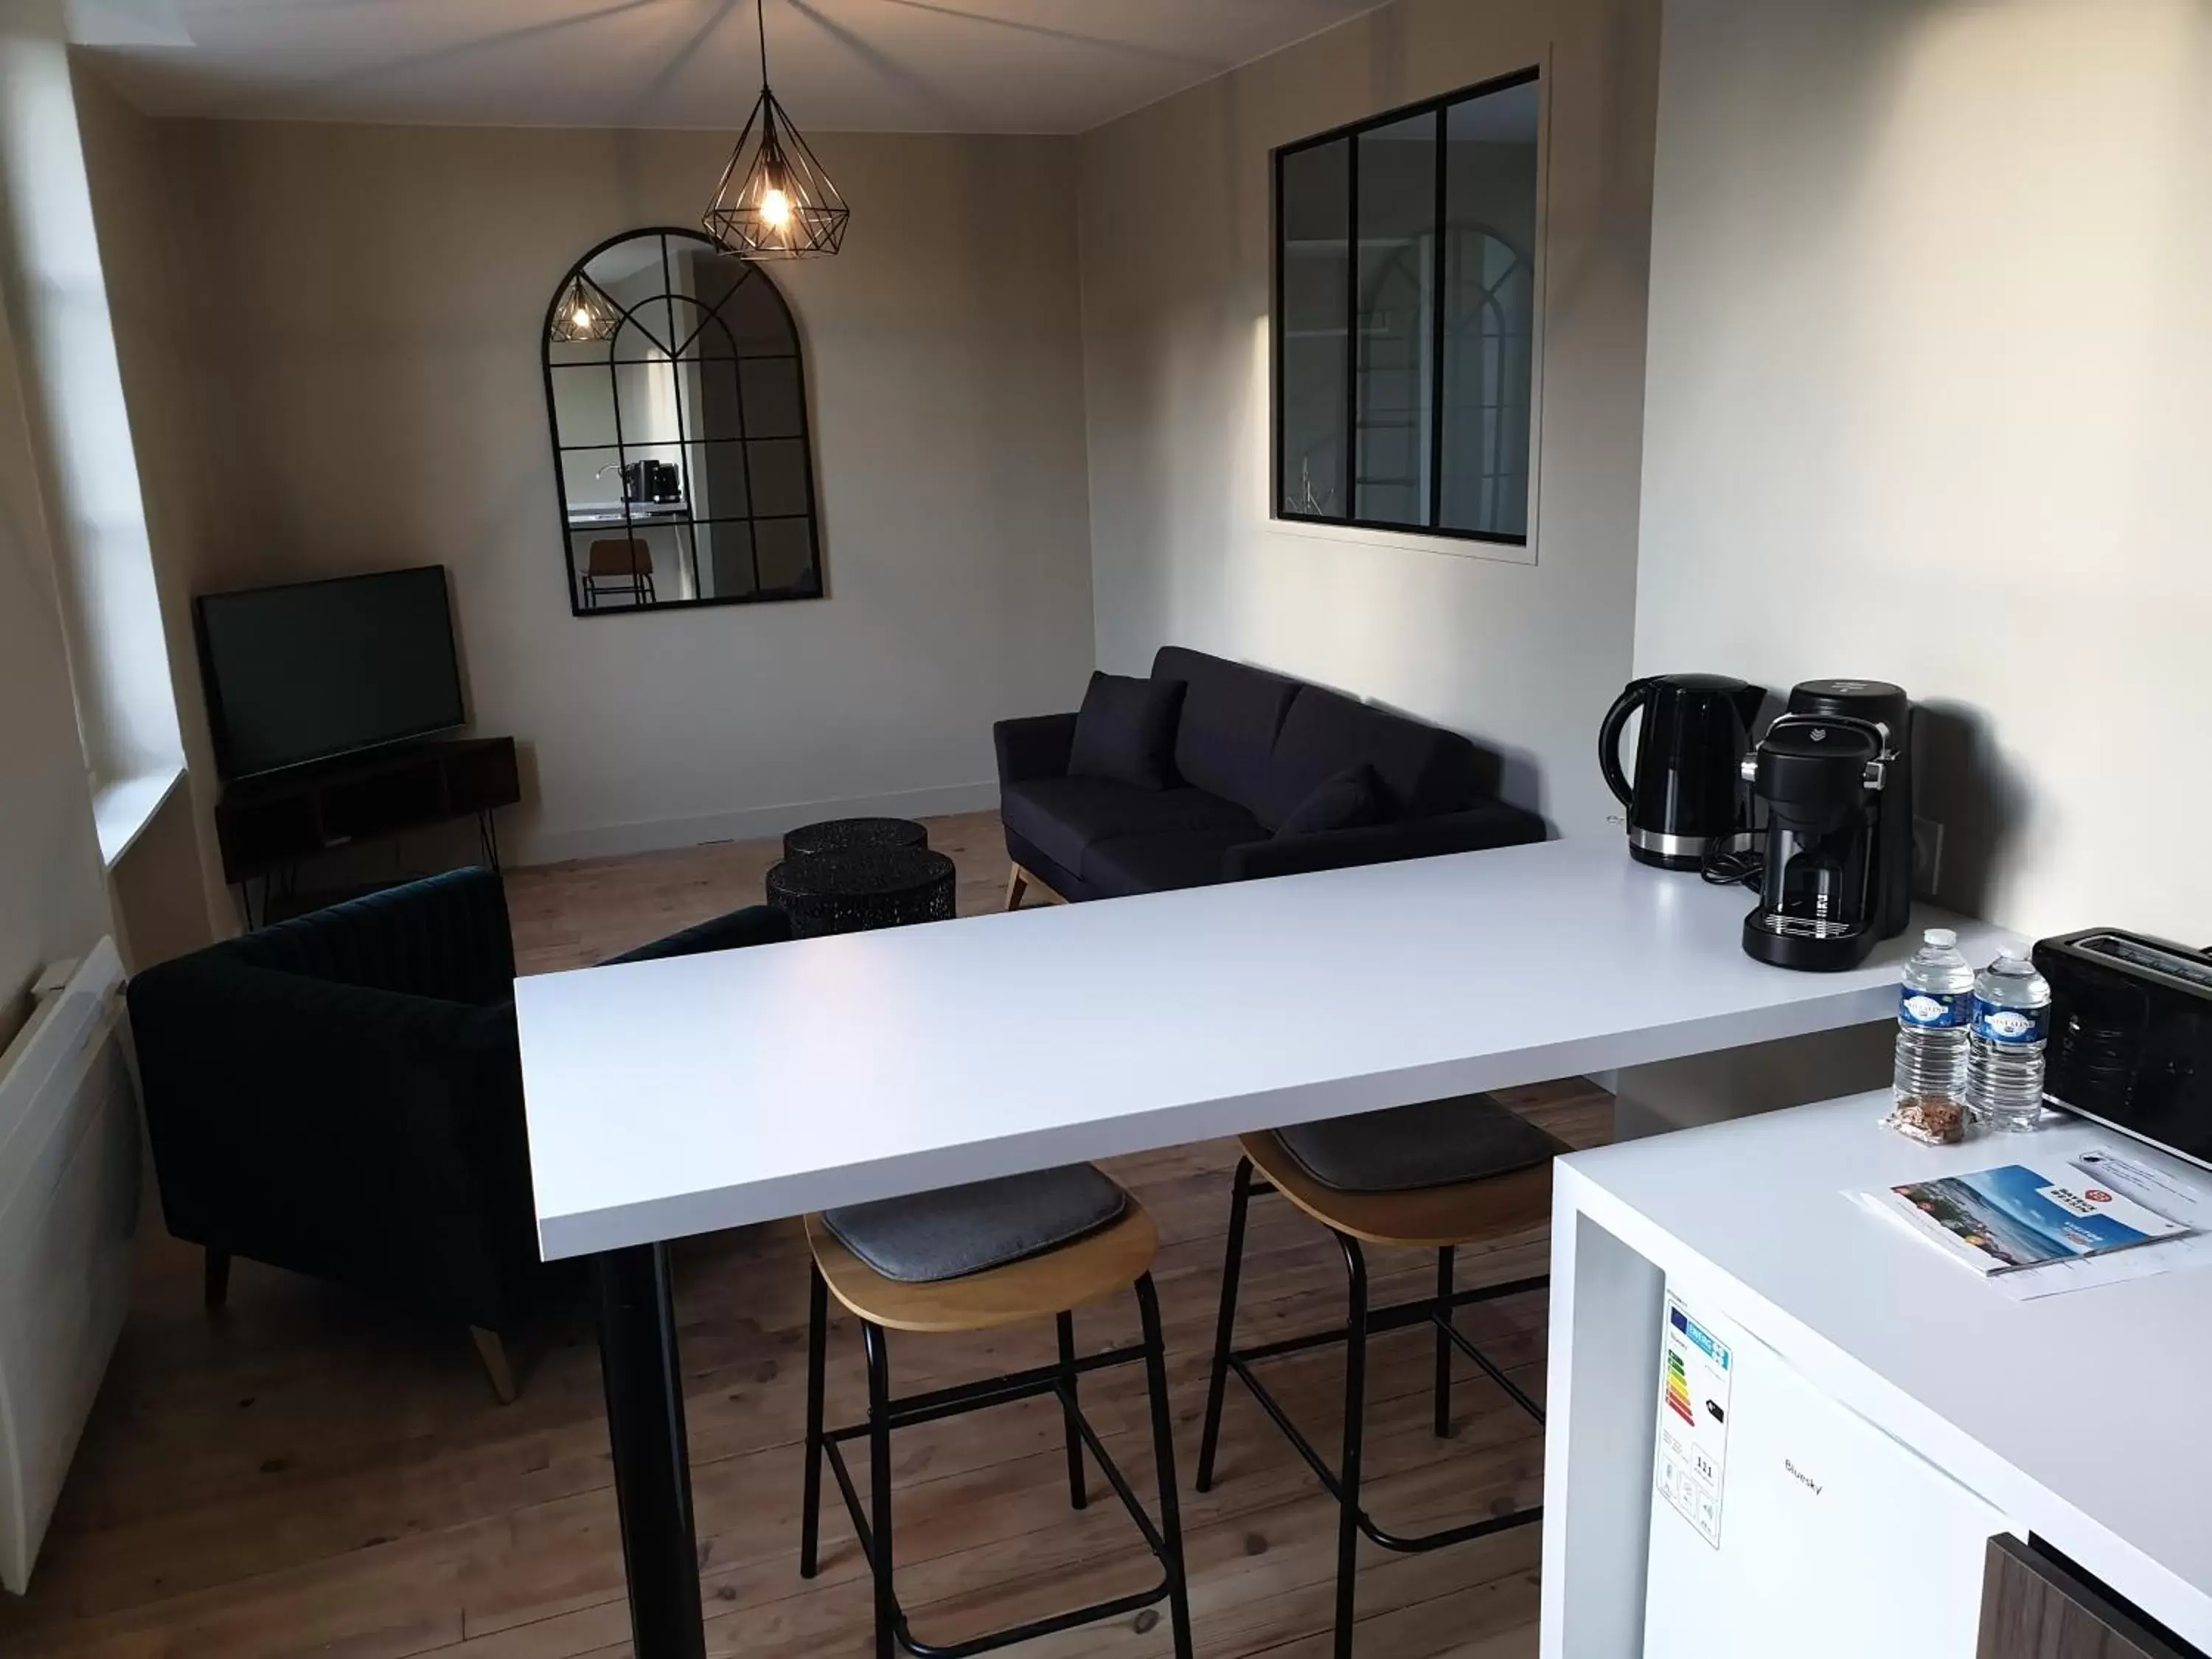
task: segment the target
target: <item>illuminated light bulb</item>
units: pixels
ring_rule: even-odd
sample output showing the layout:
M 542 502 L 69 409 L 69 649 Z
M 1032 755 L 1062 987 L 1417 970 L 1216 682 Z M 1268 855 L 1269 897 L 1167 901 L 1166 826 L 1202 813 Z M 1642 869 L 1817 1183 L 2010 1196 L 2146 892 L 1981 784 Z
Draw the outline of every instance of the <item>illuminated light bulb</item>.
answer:
M 780 187 L 771 186 L 762 196 L 759 210 L 763 220 L 772 228 L 781 229 L 788 223 L 791 215 L 789 198 Z
M 573 313 L 572 322 L 576 328 L 587 330 L 592 327 L 593 320 L 590 311 L 587 307 L 579 305 Z

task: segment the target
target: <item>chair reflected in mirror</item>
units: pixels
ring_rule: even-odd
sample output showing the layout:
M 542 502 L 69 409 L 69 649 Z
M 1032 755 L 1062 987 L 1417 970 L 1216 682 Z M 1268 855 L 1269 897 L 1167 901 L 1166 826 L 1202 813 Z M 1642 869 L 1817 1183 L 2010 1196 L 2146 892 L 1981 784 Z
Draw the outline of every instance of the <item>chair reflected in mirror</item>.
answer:
M 597 610 L 604 595 L 612 593 L 633 606 L 654 604 L 653 562 L 650 549 L 641 538 L 602 538 L 591 543 L 580 584 L 585 609 Z

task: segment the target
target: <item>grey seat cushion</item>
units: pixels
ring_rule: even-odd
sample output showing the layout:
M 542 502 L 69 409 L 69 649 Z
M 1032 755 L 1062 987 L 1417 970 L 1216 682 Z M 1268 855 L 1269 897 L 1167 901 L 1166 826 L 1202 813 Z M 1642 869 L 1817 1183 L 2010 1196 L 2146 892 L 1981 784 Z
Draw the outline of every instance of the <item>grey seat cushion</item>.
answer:
M 1279 1140 L 1305 1173 L 1325 1186 L 1348 1192 L 1393 1192 L 1455 1184 L 1507 1174 L 1544 1164 L 1567 1149 L 1563 1143 L 1485 1094 L 1474 1094 L 1287 1127 L 1277 1132 Z
M 970 1275 L 1059 1248 L 1118 1220 L 1127 1206 L 1127 1195 L 1113 1181 L 1089 1164 L 1076 1164 L 824 1211 L 821 1218 L 829 1231 L 866 1265 L 887 1279 L 907 1283 L 931 1283 Z

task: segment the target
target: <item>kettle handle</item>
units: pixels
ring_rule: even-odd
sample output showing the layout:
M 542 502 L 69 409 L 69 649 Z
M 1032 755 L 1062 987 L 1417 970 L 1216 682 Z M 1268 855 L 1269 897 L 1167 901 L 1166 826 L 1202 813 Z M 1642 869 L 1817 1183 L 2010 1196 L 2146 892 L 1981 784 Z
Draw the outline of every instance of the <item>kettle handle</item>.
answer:
M 1621 765 L 1619 750 L 1620 739 L 1629 714 L 1647 702 L 1655 681 L 1647 678 L 1631 681 L 1603 718 L 1598 740 L 1599 758 L 1604 779 L 1622 805 L 1627 806 L 1632 804 L 1632 790 Z

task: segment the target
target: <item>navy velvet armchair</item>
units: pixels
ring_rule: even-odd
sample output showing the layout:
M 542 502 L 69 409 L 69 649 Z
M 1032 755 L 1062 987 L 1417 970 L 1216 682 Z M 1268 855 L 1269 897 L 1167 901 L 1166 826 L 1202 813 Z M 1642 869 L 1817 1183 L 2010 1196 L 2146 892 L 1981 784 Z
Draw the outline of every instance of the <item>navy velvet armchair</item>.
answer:
M 222 1305 L 233 1255 L 345 1284 L 471 1328 L 496 1392 L 513 1397 L 502 1338 L 544 1299 L 558 1276 L 538 1260 L 513 999 L 514 962 L 502 884 L 496 872 L 474 868 L 415 882 L 223 942 L 137 975 L 127 993 L 166 1223 L 173 1235 L 205 1248 L 207 1302 Z M 762 907 L 726 915 L 616 959 L 629 960 L 775 942 L 789 936 L 781 914 Z

